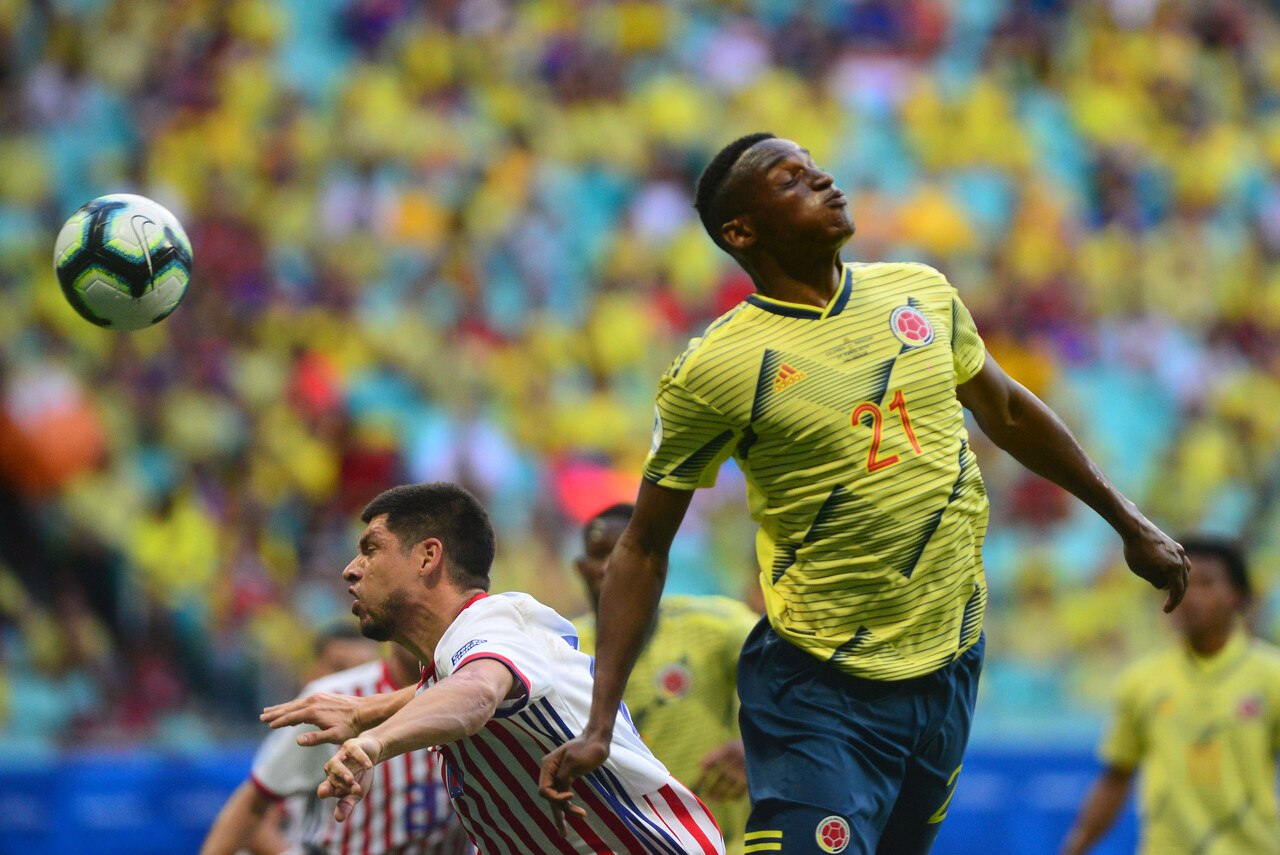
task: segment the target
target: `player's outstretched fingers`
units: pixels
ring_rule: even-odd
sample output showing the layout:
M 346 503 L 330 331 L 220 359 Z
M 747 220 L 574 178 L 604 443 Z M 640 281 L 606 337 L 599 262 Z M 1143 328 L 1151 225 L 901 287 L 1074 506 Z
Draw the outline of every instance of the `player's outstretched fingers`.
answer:
M 341 744 L 347 737 L 345 733 L 337 727 L 332 727 L 327 729 L 306 732 L 299 735 L 296 740 L 297 744 L 304 747 L 325 744 Z
M 273 729 L 311 722 L 308 713 L 310 706 L 310 698 L 301 698 L 282 704 L 265 707 L 259 719 L 265 722 Z
M 1179 605 L 1183 598 L 1189 582 L 1191 567 L 1189 558 L 1182 552 L 1182 564 L 1171 576 L 1168 586 L 1168 595 L 1164 608 L 1165 613 L 1170 613 Z
M 355 806 L 361 799 L 363 795 L 348 795 L 340 799 L 335 807 L 334 816 L 336 821 L 341 822 L 345 821 L 351 814 Z
M 552 816 L 557 828 L 562 835 L 567 835 L 566 813 L 582 818 L 586 818 L 586 810 L 581 806 L 573 803 L 574 795 L 572 788 L 572 781 L 562 768 L 563 746 L 544 758 L 541 767 L 539 778 L 539 794 L 550 802 Z

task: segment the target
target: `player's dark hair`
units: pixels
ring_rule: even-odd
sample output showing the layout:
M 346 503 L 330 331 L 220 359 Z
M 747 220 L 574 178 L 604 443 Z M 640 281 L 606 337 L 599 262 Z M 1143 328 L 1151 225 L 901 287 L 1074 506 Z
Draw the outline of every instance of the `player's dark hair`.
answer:
M 1196 556 L 1213 558 L 1221 562 L 1232 585 L 1246 601 L 1252 597 L 1252 588 L 1243 551 L 1237 543 L 1225 538 L 1197 535 L 1192 535 L 1179 540 L 1185 552 L 1191 560 L 1193 573 L 1195 572 Z
M 632 503 L 616 503 L 605 508 L 595 514 L 583 524 L 582 535 L 584 548 L 590 546 L 591 532 L 602 523 L 616 522 L 624 526 L 629 522 L 634 513 L 635 507 Z
M 447 571 L 454 582 L 464 588 L 477 587 L 487 591 L 490 584 L 489 574 L 496 550 L 496 535 L 487 511 L 475 496 L 459 485 L 447 481 L 396 486 L 375 497 L 363 510 L 360 518 L 366 523 L 383 514 L 387 514 L 387 529 L 395 535 L 406 553 L 424 539 L 435 538 L 443 544 Z
M 738 213 L 725 211 L 725 181 L 733 167 L 741 157 L 743 153 L 762 140 L 775 138 L 774 134 L 766 132 L 756 132 L 735 139 L 719 151 L 703 171 L 697 183 L 694 207 L 698 212 L 705 229 L 716 244 L 727 252 L 729 248 L 722 239 L 721 226 Z
M 314 655 L 318 657 L 322 655 L 326 646 L 332 642 L 349 640 L 360 641 L 367 640 L 360 630 L 359 623 L 349 620 L 331 622 L 324 626 L 316 633 L 313 646 Z

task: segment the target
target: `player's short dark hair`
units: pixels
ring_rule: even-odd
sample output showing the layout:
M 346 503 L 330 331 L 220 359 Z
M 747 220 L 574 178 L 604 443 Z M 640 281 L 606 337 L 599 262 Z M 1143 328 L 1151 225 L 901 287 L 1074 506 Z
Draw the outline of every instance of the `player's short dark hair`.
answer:
M 396 486 L 375 497 L 363 510 L 360 518 L 366 523 L 383 514 L 387 514 L 387 528 L 399 539 L 402 549 L 407 551 L 423 540 L 434 537 L 443 544 L 448 574 L 454 582 L 464 588 L 478 587 L 487 591 L 490 584 L 489 574 L 496 550 L 496 536 L 488 513 L 477 498 L 459 485 L 447 481 Z
M 774 134 L 767 132 L 757 132 L 737 138 L 719 151 L 703 171 L 697 183 L 694 205 L 708 234 L 719 247 L 727 252 L 729 248 L 722 239 L 721 230 L 724 223 L 736 216 L 737 212 L 729 212 L 725 206 L 725 181 L 733 167 L 748 149 L 765 139 L 775 138 Z
M 1245 600 L 1252 597 L 1252 588 L 1243 551 L 1237 543 L 1225 538 L 1201 535 L 1191 535 L 1179 540 L 1185 552 L 1191 560 L 1193 573 L 1195 569 L 1195 556 L 1214 558 L 1221 562 L 1232 585 Z
M 634 513 L 635 507 L 633 503 L 616 503 L 605 508 L 595 514 L 584 523 L 582 530 L 583 548 L 590 547 L 591 532 L 600 525 L 609 522 L 615 522 L 625 526 L 630 520 Z
M 366 641 L 365 636 L 361 633 L 359 624 L 354 620 L 333 621 L 321 627 L 315 635 L 313 646 L 314 655 L 318 657 L 322 655 L 327 645 L 335 641 Z

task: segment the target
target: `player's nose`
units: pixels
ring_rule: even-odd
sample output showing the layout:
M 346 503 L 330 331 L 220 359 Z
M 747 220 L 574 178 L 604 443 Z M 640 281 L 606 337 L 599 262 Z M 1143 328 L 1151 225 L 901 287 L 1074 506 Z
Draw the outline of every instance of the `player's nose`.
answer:
M 355 558 L 342 571 L 342 578 L 349 583 L 353 583 L 359 579 L 360 573 L 358 566 L 359 558 Z
M 813 168 L 814 177 L 811 185 L 815 190 L 820 191 L 830 188 L 834 183 L 834 179 L 831 174 L 817 167 Z

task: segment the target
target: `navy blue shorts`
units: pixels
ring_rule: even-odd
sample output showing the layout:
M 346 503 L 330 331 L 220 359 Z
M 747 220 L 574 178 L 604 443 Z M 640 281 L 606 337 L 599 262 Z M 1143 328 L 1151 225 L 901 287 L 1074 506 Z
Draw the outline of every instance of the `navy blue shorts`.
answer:
M 948 809 L 966 747 L 982 664 L 985 637 L 954 661 L 931 674 L 902 681 L 874 681 L 850 676 L 778 637 L 765 619 L 752 631 L 743 648 L 738 671 L 741 732 L 745 747 L 751 805 L 746 837 L 746 855 L 841 853 L 848 855 L 922 855 L 929 852 Z

